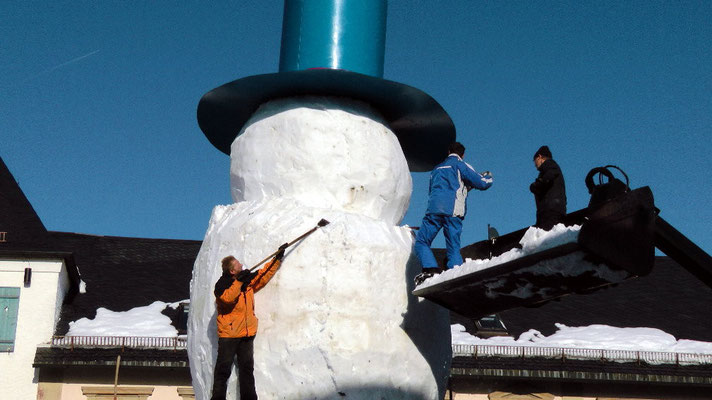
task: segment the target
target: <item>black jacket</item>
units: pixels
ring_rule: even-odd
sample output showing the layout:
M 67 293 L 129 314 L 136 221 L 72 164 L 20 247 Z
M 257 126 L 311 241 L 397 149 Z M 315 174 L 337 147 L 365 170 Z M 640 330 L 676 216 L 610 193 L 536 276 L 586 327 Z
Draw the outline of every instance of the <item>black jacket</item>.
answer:
M 566 195 L 564 177 L 560 168 L 556 162 L 552 159 L 548 159 L 538 167 L 539 174 L 536 180 L 530 186 L 530 191 L 534 194 L 536 203 L 537 213 L 537 221 L 539 221 L 544 214 L 555 214 L 562 217 L 566 214 Z
M 219 298 L 223 293 L 226 290 L 232 285 L 235 279 L 232 275 L 224 271 L 223 273 L 216 283 L 214 289 L 214 293 L 215 297 Z

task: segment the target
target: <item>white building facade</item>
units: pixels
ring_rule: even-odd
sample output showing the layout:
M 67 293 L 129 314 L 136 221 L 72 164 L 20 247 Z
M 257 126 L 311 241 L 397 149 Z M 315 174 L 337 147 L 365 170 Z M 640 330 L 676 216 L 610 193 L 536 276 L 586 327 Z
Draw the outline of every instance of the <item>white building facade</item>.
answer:
M 65 258 L 60 255 L 10 255 L 0 254 L 0 372 L 0 399 L 38 399 L 38 381 L 33 364 L 33 360 L 37 346 L 50 340 L 60 316 L 61 306 L 71 286 Z

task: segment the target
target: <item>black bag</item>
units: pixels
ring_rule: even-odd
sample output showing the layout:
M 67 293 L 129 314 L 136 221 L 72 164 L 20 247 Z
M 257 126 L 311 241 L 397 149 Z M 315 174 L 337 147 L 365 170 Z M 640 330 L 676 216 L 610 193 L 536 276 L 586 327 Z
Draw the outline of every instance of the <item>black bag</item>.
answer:
M 603 167 L 597 167 L 590 170 L 585 179 L 585 183 L 591 197 L 589 203 L 589 207 L 593 206 L 597 206 L 606 202 L 620 195 L 630 191 L 628 177 L 618 166 L 608 165 Z M 621 172 L 625 179 L 625 183 L 614 177 L 609 168 L 614 168 Z M 598 173 L 598 184 L 594 184 L 594 176 Z M 607 182 L 602 181 L 604 176 L 607 178 Z

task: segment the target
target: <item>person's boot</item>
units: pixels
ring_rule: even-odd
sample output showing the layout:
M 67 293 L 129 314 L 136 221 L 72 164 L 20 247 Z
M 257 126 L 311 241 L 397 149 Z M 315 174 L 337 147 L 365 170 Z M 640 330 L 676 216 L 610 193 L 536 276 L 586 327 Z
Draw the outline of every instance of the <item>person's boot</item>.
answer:
M 423 268 L 421 273 L 417 275 L 414 279 L 415 285 L 417 286 L 436 274 L 438 274 L 441 272 L 439 268 Z

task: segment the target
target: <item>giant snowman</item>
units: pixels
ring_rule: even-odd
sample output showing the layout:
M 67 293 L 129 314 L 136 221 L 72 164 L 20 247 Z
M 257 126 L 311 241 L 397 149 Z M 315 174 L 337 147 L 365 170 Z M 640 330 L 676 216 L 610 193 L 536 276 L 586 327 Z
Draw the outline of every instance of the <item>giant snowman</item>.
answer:
M 280 246 L 314 227 L 322 218 L 331 222 L 288 248 L 279 272 L 255 298 L 259 328 L 254 347 L 256 389 L 262 399 L 442 399 L 451 359 L 448 311 L 411 295 L 413 277 L 421 270 L 412 252 L 413 237 L 410 228 L 398 226 L 408 207 L 412 186 L 409 170 L 427 170 L 444 156 L 446 146 L 455 136 L 448 116 L 433 99 L 416 89 L 378 78 L 382 70 L 383 39 L 368 44 L 359 36 L 353 42 L 370 48 L 357 51 L 359 63 L 335 64 L 317 54 L 315 64 L 309 66 L 309 29 L 347 32 L 334 21 L 356 19 L 357 31 L 385 30 L 385 0 L 324 1 L 320 0 L 286 1 L 280 73 L 251 77 L 226 84 L 206 94 L 199 105 L 198 117 L 201 128 L 214 145 L 231 156 L 230 179 L 234 204 L 215 207 L 193 271 L 188 339 L 189 357 L 196 399 L 209 400 L 217 346 L 213 285 L 221 274 L 220 259 L 231 254 L 250 267 Z M 238 398 L 235 372 L 228 385 L 228 398 Z M 382 53 L 379 61 L 363 64 L 364 55 L 373 51 Z M 299 41 L 299 54 L 290 57 L 289 43 Z M 345 46 L 349 41 L 342 39 L 327 46 Z M 308 69 L 325 64 L 329 69 Z M 322 39 L 324 32 L 312 35 Z M 348 48 L 337 48 L 346 55 Z

